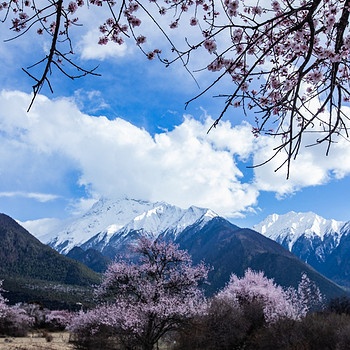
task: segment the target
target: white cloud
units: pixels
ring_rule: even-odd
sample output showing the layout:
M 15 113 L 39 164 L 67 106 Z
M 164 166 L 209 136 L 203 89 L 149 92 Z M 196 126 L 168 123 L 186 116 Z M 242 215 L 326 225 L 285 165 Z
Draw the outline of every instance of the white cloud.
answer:
M 51 232 L 53 231 L 57 231 L 60 226 L 64 223 L 60 220 L 55 218 L 42 218 L 44 219 L 33 220 L 23 221 L 25 222 L 18 221 L 18 223 L 22 226 L 29 232 L 37 238 L 39 239 Z
M 34 199 L 40 202 L 44 203 L 50 201 L 56 200 L 56 199 L 60 198 L 60 196 L 52 194 L 41 193 L 25 192 L 16 191 L 14 192 L 0 192 L 0 197 L 22 197 Z
M 350 142 L 342 137 L 334 138 L 334 142 L 331 147 L 330 155 L 326 157 L 326 144 L 308 147 L 304 147 L 314 142 L 313 135 L 305 134 L 300 151 L 296 159 L 291 161 L 290 170 L 290 176 L 288 180 L 286 179 L 287 169 L 286 165 L 276 172 L 275 171 L 286 159 L 286 153 L 282 151 L 276 157 L 266 164 L 260 167 L 255 168 L 255 179 L 256 185 L 259 190 L 276 192 L 278 197 L 293 193 L 305 187 L 321 185 L 326 183 L 334 179 L 340 179 L 350 174 Z M 270 137 L 263 137 L 257 141 L 259 145 L 254 155 L 254 165 L 261 164 L 273 155 L 273 148 L 278 146 L 280 140 Z
M 127 52 L 127 44 L 125 43 L 121 45 L 111 42 L 109 42 L 105 45 L 99 45 L 98 42 L 101 35 L 97 29 L 91 29 L 84 35 L 77 45 L 77 49 L 81 55 L 81 59 L 91 59 L 104 60 L 107 58 L 116 58 L 125 56 Z
M 0 113 L 0 127 L 6 135 L 5 139 L 11 143 L 7 149 L 7 154 L 12 153 L 11 157 L 16 158 L 13 143 L 21 145 L 18 157 L 24 148 L 33 153 L 33 157 L 51 157 L 52 166 L 60 173 L 59 167 L 55 167 L 55 157 L 59 155 L 62 160 L 67 159 L 67 163 L 80 172 L 79 183 L 95 193 L 107 196 L 127 196 L 152 200 L 163 200 L 184 207 L 191 205 L 210 207 L 223 215 L 234 216 L 256 204 L 258 192 L 255 186 L 244 182 L 242 173 L 235 163 L 234 156 L 245 158 L 254 145 L 248 123 L 233 127 L 227 122 L 221 124 L 207 136 L 207 131 L 214 120 L 208 119 L 203 123 L 188 117 L 172 131 L 164 132 L 152 136 L 145 130 L 137 127 L 122 119 L 109 120 L 104 117 L 92 117 L 81 113 L 72 100 L 66 99 L 59 99 L 52 101 L 40 95 L 29 113 L 25 112 L 30 99 L 29 95 L 16 91 L 9 92 L 3 91 L 0 97 L 1 106 L 6 106 Z M 33 172 L 41 175 L 40 182 L 47 170 L 37 167 Z
M 210 117 L 201 122 L 186 115 L 183 122 L 171 131 L 162 131 L 152 136 L 147 131 L 121 119 L 109 120 L 105 117 L 93 117 L 82 113 L 72 100 L 63 98 L 54 100 L 39 96 L 30 113 L 25 113 L 31 96 L 17 91 L 1 91 L 0 102 L 3 108 L 0 112 L 0 137 L 4 148 L 0 155 L 0 171 L 2 178 L 9 182 L 8 176 L 18 181 L 14 174 L 21 173 L 22 160 L 30 154 L 31 164 L 25 162 L 26 172 L 31 174 L 29 184 L 50 182 L 54 173 L 56 182 L 65 182 L 67 171 L 74 171 L 79 174 L 78 183 L 85 187 L 92 200 L 75 203 L 75 211 L 85 208 L 100 195 L 114 197 L 126 196 L 151 200 L 163 200 L 182 207 L 193 205 L 211 208 L 222 215 L 233 217 L 252 210 L 257 204 L 259 191 L 274 191 L 280 198 L 306 187 L 323 184 L 334 178 L 342 178 L 350 173 L 350 142 L 340 138 L 333 146 L 330 158 L 324 156 L 324 147 L 313 147 L 302 149 L 296 161 L 292 162 L 290 179 L 286 180 L 286 169 L 274 172 L 284 159 L 284 155 L 280 154 L 266 165 L 254 169 L 254 180 L 250 181 L 245 178 L 239 166 L 245 167 L 239 160 L 251 160 L 255 165 L 268 159 L 279 140 L 264 136 L 254 139 L 248 122 L 233 127 L 229 122 L 223 122 L 206 134 L 213 121 Z M 36 191 L 36 199 L 50 199 L 38 194 L 44 191 Z M 21 189 L 22 192 L 34 193 L 34 191 Z
M 96 193 L 91 193 L 91 197 L 87 198 L 80 198 L 72 200 L 70 204 L 69 205 L 68 211 L 73 215 L 82 215 L 86 213 L 99 199 L 100 195 Z

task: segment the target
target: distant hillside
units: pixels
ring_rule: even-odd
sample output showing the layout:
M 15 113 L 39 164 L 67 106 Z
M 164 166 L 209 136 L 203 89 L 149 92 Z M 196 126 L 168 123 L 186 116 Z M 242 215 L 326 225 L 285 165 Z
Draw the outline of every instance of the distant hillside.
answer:
M 94 249 L 87 249 L 86 251 L 79 247 L 75 247 L 70 250 L 66 256 L 82 263 L 88 267 L 96 272 L 101 273 L 105 272 L 109 264 L 112 263 L 112 259 L 109 258 L 103 255 L 98 251 Z
M 57 302 L 61 299 L 57 295 L 68 293 L 73 301 L 75 294 L 77 301 L 81 299 L 83 290 L 100 281 L 99 275 L 82 264 L 78 262 L 61 255 L 51 248 L 43 244 L 22 227 L 15 220 L 4 214 L 0 214 L 0 278 L 4 280 L 4 288 L 10 290 L 5 296 L 12 301 L 19 301 L 19 295 L 24 299 L 20 301 L 28 301 L 28 299 L 37 299 L 48 302 L 48 294 L 52 294 L 52 296 Z

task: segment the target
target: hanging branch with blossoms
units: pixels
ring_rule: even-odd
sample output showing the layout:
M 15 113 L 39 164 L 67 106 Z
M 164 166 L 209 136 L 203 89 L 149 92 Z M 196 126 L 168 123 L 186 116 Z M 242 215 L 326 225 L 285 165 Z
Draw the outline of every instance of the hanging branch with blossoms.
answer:
M 73 47 L 70 37 L 69 28 L 73 25 L 77 25 L 78 18 L 72 16 L 79 6 L 84 6 L 84 0 L 77 0 L 77 2 L 70 2 L 66 10 L 63 0 L 53 1 L 47 1 L 46 7 L 38 7 L 35 1 L 26 0 L 21 2 L 17 0 L 11 0 L 7 2 L 0 3 L 0 10 L 5 13 L 2 22 L 11 19 L 12 26 L 9 28 L 17 34 L 6 41 L 14 40 L 30 31 L 32 28 L 36 28 L 37 34 L 41 36 L 46 33 L 50 38 L 51 42 L 49 53 L 43 58 L 26 69 L 22 68 L 24 72 L 32 78 L 35 82 L 33 86 L 33 97 L 28 110 L 29 111 L 36 97 L 40 92 L 46 82 L 51 92 L 53 91 L 49 78 L 52 72 L 53 65 L 62 73 L 69 78 L 73 80 L 89 74 L 94 75 L 100 75 L 94 71 L 97 67 L 87 70 L 73 62 L 70 56 L 73 55 Z M 39 65 L 44 64 L 43 71 L 39 77 L 36 77 L 29 72 L 29 69 Z M 63 63 L 66 63 L 75 69 L 78 73 L 70 73 Z M 62 46 L 64 51 L 60 50 Z
M 256 113 L 255 124 L 252 131 L 255 136 L 266 134 L 279 138 L 280 142 L 269 160 L 282 153 L 286 155 L 279 168 L 286 165 L 288 178 L 291 160 L 298 155 L 305 135 L 316 134 L 311 144 L 327 144 L 326 155 L 338 137 L 348 137 L 349 118 L 345 109 L 350 100 L 349 75 L 350 38 L 349 31 L 349 20 L 350 0 L 258 0 L 254 3 L 247 0 L 151 0 L 146 2 L 137 0 L 89 0 L 88 5 L 92 11 L 94 7 L 107 7 L 111 16 L 99 27 L 101 35 L 99 44 L 104 45 L 111 41 L 120 46 L 128 38 L 132 39 L 150 61 L 156 57 L 167 66 L 180 61 L 189 73 L 193 74 L 189 66 L 192 57 L 203 48 L 208 52 L 206 64 L 198 69 L 205 69 L 215 73 L 212 83 L 186 103 L 187 105 L 224 81 L 227 77 L 233 82 L 230 93 L 222 93 L 217 96 L 223 98 L 223 105 L 212 127 L 216 126 L 225 114 L 233 108 L 241 107 L 246 115 L 250 110 Z M 46 82 L 52 91 L 49 79 L 53 66 L 72 79 L 89 74 L 96 74 L 95 69 L 87 70 L 74 63 L 72 59 L 73 49 L 70 32 L 78 23 L 77 11 L 84 5 L 84 0 L 66 1 L 46 0 L 41 7 L 29 1 L 10 0 L 1 4 L 0 9 L 4 14 L 2 21 L 12 20 L 11 28 L 17 35 L 13 39 L 35 28 L 37 33 L 51 36 L 51 48 L 49 54 L 35 64 L 46 63 L 40 78 L 35 77 L 25 70 L 35 80 L 33 101 Z M 159 48 L 149 51 L 143 48 L 148 40 L 141 29 L 154 25 L 162 34 L 172 53 L 166 57 Z M 182 25 L 191 29 L 184 41 L 184 48 L 174 44 L 171 33 Z M 68 63 L 80 72 L 76 75 L 71 75 L 63 63 Z M 161 25 L 161 16 L 166 16 L 168 26 Z M 67 50 L 61 51 L 64 44 Z M 162 42 L 159 47 L 167 46 Z

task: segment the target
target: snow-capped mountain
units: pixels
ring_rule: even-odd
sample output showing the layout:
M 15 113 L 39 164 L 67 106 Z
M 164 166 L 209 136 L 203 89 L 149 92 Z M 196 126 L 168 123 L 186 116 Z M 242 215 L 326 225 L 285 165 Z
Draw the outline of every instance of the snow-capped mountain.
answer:
M 344 222 L 325 219 L 313 212 L 303 213 L 290 212 L 284 215 L 273 214 L 252 228 L 267 237 L 279 243 L 287 249 L 312 266 L 320 272 L 339 283 L 350 286 L 350 270 L 345 263 L 350 255 L 350 244 L 350 222 Z M 343 269 L 349 270 L 348 272 Z
M 69 257 L 87 264 L 96 271 L 103 272 L 110 261 L 108 257 L 113 257 L 117 254 L 128 254 L 126 248 L 147 231 L 153 237 L 166 229 L 165 235 L 169 235 L 183 249 L 187 250 L 191 256 L 195 265 L 203 261 L 213 268 L 208 275 L 208 283 L 204 287 L 208 297 L 224 287 L 232 273 L 241 276 L 247 268 L 259 271 L 264 271 L 269 278 L 274 278 L 277 283 L 287 288 L 298 284 L 302 273 L 306 273 L 319 287 L 322 293 L 328 297 L 342 295 L 344 290 L 317 272 L 279 244 L 250 229 L 242 229 L 208 210 L 194 207 L 185 210 L 163 203 L 151 203 L 132 200 L 123 200 L 117 201 L 103 200 L 98 203 L 87 213 L 81 217 L 70 222 L 63 231 L 64 239 L 59 235 L 51 235 L 52 239 L 65 247 L 71 246 L 73 241 L 83 243 L 80 247 L 76 246 L 67 253 Z M 7 220 L 0 223 L 0 234 L 3 235 L 10 230 L 9 235 L 15 238 L 10 252 L 22 251 L 28 259 L 28 265 L 39 264 L 34 270 L 42 266 L 41 276 L 52 274 L 52 270 L 45 271 L 46 262 L 44 257 L 40 260 L 30 261 L 38 251 L 32 252 L 27 243 L 17 238 Z M 83 248 L 96 243 L 102 234 L 93 235 L 93 229 L 98 229 L 105 226 L 109 229 L 104 229 L 105 234 L 112 233 L 108 240 L 100 240 L 101 245 L 94 245 L 100 252 L 95 249 Z M 0 268 L 8 272 L 8 239 L 0 239 L 0 247 L 3 251 L 3 263 Z M 76 284 L 76 267 L 67 272 L 68 282 Z M 79 231 L 75 237 L 74 232 L 67 229 L 84 228 L 88 230 L 90 236 L 84 237 Z M 113 235 L 111 225 L 121 226 L 123 219 L 127 221 L 130 216 L 135 216 Z M 110 212 L 114 212 L 116 217 L 112 222 L 106 220 L 113 217 Z M 26 232 L 26 236 L 30 237 L 30 233 L 22 228 Z M 152 232 L 143 229 L 152 228 Z M 153 231 L 159 227 L 160 231 Z M 65 239 L 69 242 L 65 246 Z M 72 240 L 67 240 L 67 236 Z
M 315 253 L 320 260 L 324 261 L 326 255 L 330 253 L 337 247 L 344 232 L 342 229 L 345 223 L 338 221 L 325 219 L 318 215 L 312 212 L 304 213 L 297 213 L 293 211 L 283 215 L 272 214 L 260 223 L 254 226 L 253 229 L 269 238 L 274 240 L 279 243 L 292 252 L 300 256 L 300 244 L 303 242 L 312 242 L 310 248 L 315 250 Z M 303 260 L 307 261 L 309 256 L 303 256 Z M 309 252 L 303 252 L 307 255 Z
M 79 246 L 85 249 L 92 248 L 102 251 L 111 251 L 107 255 L 111 256 L 116 253 L 116 249 L 111 250 L 111 246 L 115 247 L 123 245 L 139 236 L 144 236 L 156 239 L 159 235 L 171 237 L 174 241 L 180 233 L 190 226 L 195 225 L 200 228 L 217 215 L 209 209 L 205 209 L 192 206 L 187 209 L 183 209 L 163 202 L 151 202 L 124 198 L 116 200 L 103 198 L 94 204 L 92 208 L 80 217 L 72 219 L 63 227 L 57 231 L 40 237 L 42 241 L 62 253 L 66 254 L 74 247 Z

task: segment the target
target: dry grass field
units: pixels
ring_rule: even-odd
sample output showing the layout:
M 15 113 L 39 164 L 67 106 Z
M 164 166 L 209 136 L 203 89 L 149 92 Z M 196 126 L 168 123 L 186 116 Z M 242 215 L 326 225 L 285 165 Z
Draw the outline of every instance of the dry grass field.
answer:
M 69 339 L 70 335 L 68 332 L 45 332 L 43 333 L 37 332 L 29 333 L 27 337 L 0 337 L 0 350 L 75 350 L 73 344 L 69 343 Z M 173 350 L 173 346 L 172 344 L 160 342 L 158 345 L 158 350 Z
M 40 333 L 29 333 L 27 337 L 8 337 L 0 338 L 0 350 L 73 350 L 74 346 L 68 343 L 69 339 L 69 332 L 56 332 L 54 333 L 48 333 L 44 334 Z

